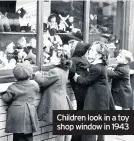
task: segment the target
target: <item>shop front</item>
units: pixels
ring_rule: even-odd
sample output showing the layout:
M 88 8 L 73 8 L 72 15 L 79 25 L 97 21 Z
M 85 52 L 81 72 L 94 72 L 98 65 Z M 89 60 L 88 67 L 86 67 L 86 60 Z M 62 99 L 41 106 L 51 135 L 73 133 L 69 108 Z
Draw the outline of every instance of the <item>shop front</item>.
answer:
M 69 44 L 68 40 L 76 40 L 85 42 L 92 43 L 97 40 L 102 41 L 109 43 L 116 44 L 110 48 L 113 53 L 117 48 L 117 51 L 122 48 L 125 43 L 124 38 L 127 38 L 126 34 L 123 29 L 124 25 L 122 21 L 129 17 L 123 15 L 128 7 L 124 8 L 126 6 L 126 2 L 122 1 L 112 0 L 87 0 L 83 1 L 67 0 L 58 1 L 42 0 L 41 1 L 33 0 L 23 1 L 17 0 L 15 1 L 0 1 L 0 86 L 1 92 L 4 92 L 11 83 L 15 81 L 12 72 L 17 63 L 21 63 L 27 60 L 30 62 L 34 69 L 34 71 L 41 70 L 48 68 L 50 54 L 46 54 L 46 49 L 48 49 L 54 45 L 52 41 L 53 39 L 48 33 L 48 29 L 54 29 L 61 40 L 58 45 L 63 46 L 61 45 Z M 55 137 L 52 133 L 52 125 L 45 122 L 40 122 L 40 128 L 38 132 L 34 134 L 34 141 L 45 141 L 43 140 L 51 141 L 55 141 Z M 7 105 L 3 102 L 0 95 L 0 141 L 12 141 L 12 134 L 5 134 L 6 113 Z M 76 108 L 76 103 L 75 98 L 73 93 L 68 93 L 74 107 Z M 36 107 L 40 100 L 40 94 L 36 98 Z M 129 49 L 130 50 L 131 41 L 129 40 Z M 110 56 L 114 57 L 114 53 Z

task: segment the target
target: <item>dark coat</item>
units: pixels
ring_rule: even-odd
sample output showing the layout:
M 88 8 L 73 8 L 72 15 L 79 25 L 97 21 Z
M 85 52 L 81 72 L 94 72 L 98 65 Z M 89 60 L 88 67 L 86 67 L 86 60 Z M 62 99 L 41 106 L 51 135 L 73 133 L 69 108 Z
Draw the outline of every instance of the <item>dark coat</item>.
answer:
M 124 108 L 132 108 L 133 98 L 132 94 L 132 90 L 130 82 L 130 78 L 129 67 L 128 65 L 118 65 L 115 69 L 114 71 L 110 70 L 109 69 L 108 74 L 109 78 L 112 78 L 112 87 L 111 89 L 113 97 L 115 104 L 115 105 L 120 106 Z
M 52 114 L 53 110 L 67 110 L 72 109 L 72 106 L 70 101 L 67 95 L 66 89 L 66 85 L 68 78 L 68 70 L 66 71 L 58 67 L 56 67 L 46 72 L 43 73 L 45 74 L 38 74 L 35 76 L 35 80 L 39 83 L 39 85 L 44 87 L 44 92 L 42 96 L 41 100 L 38 107 L 38 114 L 39 120 L 44 120 L 50 123 L 52 123 L 52 118 L 53 120 Z
M 79 43 L 78 43 L 74 51 L 72 59 L 72 66 L 69 73 L 69 77 L 72 88 L 74 92 L 77 103 L 77 110 L 83 110 L 84 103 L 85 97 L 85 95 L 87 91 L 88 86 L 84 86 L 75 82 L 73 78 L 75 73 L 77 73 L 82 76 L 87 76 L 88 72 L 87 68 L 89 68 L 89 64 L 88 60 L 84 57 L 85 53 L 86 53 L 90 46 L 89 44 Z
M 87 76 L 85 77 L 78 77 L 77 81 L 79 84 L 86 85 L 88 86 L 88 90 L 85 98 L 84 109 L 85 110 L 109 110 L 110 91 L 108 84 L 106 68 L 105 67 L 101 62 L 100 64 L 92 65 L 90 65 L 89 72 Z
M 71 86 L 74 92 L 77 103 L 77 110 L 82 110 L 84 105 L 85 96 L 88 88 L 88 86 L 84 86 L 74 81 L 73 77 L 75 73 L 75 72 L 84 77 L 85 75 L 86 77 L 88 73 L 87 69 L 89 66 L 89 64 L 86 58 L 84 57 L 72 57 L 72 66 L 70 70 L 69 77 Z
M 24 134 L 36 132 L 38 128 L 38 119 L 35 106 L 34 103 L 34 99 L 36 95 L 37 95 L 39 91 L 39 87 L 37 83 L 34 81 L 32 82 L 28 80 L 24 80 L 26 81 L 18 81 L 10 86 L 8 87 L 7 92 L 2 97 L 3 101 L 9 104 L 7 111 L 6 130 L 4 130 L 8 133 L 26 133 Z

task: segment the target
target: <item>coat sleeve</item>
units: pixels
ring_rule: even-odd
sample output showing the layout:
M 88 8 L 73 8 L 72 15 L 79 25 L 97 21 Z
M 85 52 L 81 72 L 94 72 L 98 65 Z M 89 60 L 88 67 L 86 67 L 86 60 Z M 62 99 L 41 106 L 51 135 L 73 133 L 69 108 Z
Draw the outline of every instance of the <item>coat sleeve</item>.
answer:
M 52 69 L 47 72 L 43 72 L 43 73 L 44 74 L 40 73 L 34 76 L 36 77 L 34 78 L 37 83 L 41 86 L 46 87 L 52 84 L 58 80 L 59 78 L 57 73 L 56 70 Z
M 37 82 L 33 80 L 32 82 L 34 89 L 38 94 L 40 90 L 38 83 Z
M 10 102 L 14 99 L 15 95 L 15 94 L 12 87 L 14 86 L 12 85 L 10 86 L 9 86 L 6 93 L 2 95 L 2 99 L 5 103 L 9 103 Z
M 69 79 L 73 79 L 74 76 L 76 72 L 76 64 L 73 62 L 71 67 L 69 71 Z
M 124 69 L 120 69 L 110 70 L 108 68 L 107 72 L 108 78 L 119 79 L 123 78 L 125 74 L 125 73 Z
M 99 76 L 101 72 L 101 68 L 97 67 L 99 66 L 94 65 L 93 64 L 91 68 L 90 66 L 89 73 L 86 77 L 79 76 L 77 79 L 77 83 L 85 85 L 91 85 L 96 81 Z

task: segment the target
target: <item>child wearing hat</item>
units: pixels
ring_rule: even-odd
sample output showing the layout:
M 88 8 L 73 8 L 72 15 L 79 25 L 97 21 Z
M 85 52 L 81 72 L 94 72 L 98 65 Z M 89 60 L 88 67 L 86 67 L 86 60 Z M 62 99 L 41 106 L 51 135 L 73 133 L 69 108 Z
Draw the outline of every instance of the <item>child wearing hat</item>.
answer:
M 13 141 L 33 141 L 33 132 L 36 132 L 38 128 L 38 119 L 36 111 L 35 104 L 34 106 L 35 97 L 39 92 L 39 88 L 38 84 L 34 81 L 30 81 L 29 79 L 31 76 L 33 72 L 33 70 L 30 64 L 19 64 L 14 68 L 13 73 L 14 75 L 17 80 L 17 81 L 9 86 L 6 93 L 2 95 L 2 100 L 9 105 L 7 111 L 6 129 L 5 130 L 6 133 L 13 133 Z
M 117 66 L 112 70 L 108 70 L 108 74 L 109 78 L 112 78 L 112 87 L 111 89 L 113 97 L 115 104 L 116 105 L 122 107 L 123 110 L 128 110 L 126 109 L 132 108 L 133 104 L 132 106 L 133 101 L 132 90 L 130 82 L 130 78 L 129 63 L 133 61 L 133 58 L 132 53 L 126 50 L 121 50 L 116 58 L 117 62 Z
M 77 103 L 77 110 L 83 110 L 85 95 L 87 90 L 87 86 L 84 86 L 75 82 L 74 83 L 73 77 L 75 73 L 75 72 L 79 74 L 79 75 L 86 76 L 88 72 L 89 63 L 85 56 L 84 56 L 89 48 L 90 48 L 90 44 L 85 43 L 77 42 L 76 46 L 73 52 L 72 53 L 72 66 L 70 70 L 69 76 L 71 85 L 74 92 Z
M 84 103 L 85 99 L 85 97 L 87 90 L 88 87 L 86 86 L 82 86 L 84 85 L 79 84 L 73 80 L 73 77 L 75 73 L 78 73 L 79 75 L 86 76 L 88 72 L 89 63 L 85 56 L 84 56 L 90 47 L 90 44 L 78 42 L 76 42 L 76 45 L 75 43 L 73 47 L 72 45 L 72 51 L 71 49 L 72 56 L 71 61 L 72 59 L 72 66 L 70 70 L 69 75 L 70 83 L 74 93 L 76 99 L 77 105 L 77 110 L 83 110 Z M 71 141 L 81 141 L 81 137 L 83 136 L 79 135 L 73 135 Z M 70 90 L 69 91 L 70 93 Z
M 87 75 L 85 76 L 79 75 L 76 73 L 74 77 L 75 82 L 84 86 L 88 86 L 87 92 L 85 97 L 84 106 L 83 110 L 109 110 L 110 105 L 109 103 L 111 96 L 111 95 L 108 83 L 106 67 L 109 55 L 109 51 L 107 46 L 103 43 L 99 42 L 95 42 L 91 47 L 91 48 L 88 55 L 89 55 L 90 61 L 91 59 L 89 70 Z M 96 141 L 96 135 L 83 135 L 82 137 L 82 141 Z M 104 141 L 104 136 L 102 135 L 98 135 L 98 137 L 97 141 Z

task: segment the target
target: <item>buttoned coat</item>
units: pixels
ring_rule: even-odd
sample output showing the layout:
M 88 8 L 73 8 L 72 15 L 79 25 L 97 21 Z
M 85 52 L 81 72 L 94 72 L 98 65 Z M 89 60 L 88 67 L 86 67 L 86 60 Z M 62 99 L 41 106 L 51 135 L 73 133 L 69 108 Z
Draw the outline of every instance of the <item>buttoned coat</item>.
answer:
M 44 92 L 41 98 L 41 100 L 39 104 L 37 112 L 38 114 L 39 120 L 44 120 L 50 123 L 52 123 L 53 115 L 53 110 L 68 110 L 72 109 L 72 106 L 70 101 L 67 95 L 66 89 L 66 85 L 68 78 L 68 70 L 66 71 L 58 67 L 56 67 L 46 72 L 42 73 L 44 74 L 38 73 L 40 74 L 35 75 L 35 80 L 40 86 L 44 87 Z
M 115 104 L 115 105 L 120 106 L 124 108 L 132 108 L 133 102 L 132 87 L 131 89 L 130 79 L 129 66 L 124 64 L 120 65 L 119 65 L 113 70 L 115 71 L 109 70 L 108 73 L 109 78 L 112 78 L 112 87 L 111 89 L 113 97 Z
M 78 77 L 77 81 L 79 84 L 88 86 L 87 95 L 86 93 L 84 105 L 84 110 L 109 110 L 110 105 L 109 105 L 111 97 L 110 89 L 109 89 L 107 76 L 106 67 L 101 63 L 94 65 L 90 65 L 89 71 L 87 76 L 85 77 L 81 77 L 83 76 Z
M 8 133 L 24 133 L 26 134 L 36 132 L 38 129 L 38 119 L 35 104 L 34 105 L 35 97 L 38 93 L 39 95 L 39 88 L 38 84 L 34 81 L 31 82 L 30 80 L 26 80 L 22 81 L 17 81 L 17 82 L 10 85 L 7 90 L 7 93 L 3 94 L 2 98 L 4 102 L 5 102 L 9 105 L 7 110 L 6 129 L 5 131 Z

